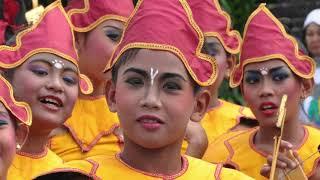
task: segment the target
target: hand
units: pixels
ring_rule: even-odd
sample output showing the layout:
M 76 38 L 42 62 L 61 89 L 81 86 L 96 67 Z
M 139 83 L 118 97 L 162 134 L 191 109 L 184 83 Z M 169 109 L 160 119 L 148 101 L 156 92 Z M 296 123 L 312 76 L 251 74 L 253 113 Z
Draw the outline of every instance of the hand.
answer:
M 290 158 L 289 151 L 292 150 L 292 144 L 286 141 L 281 140 L 280 144 L 280 148 L 278 157 L 276 165 L 277 168 L 282 170 L 285 171 L 289 171 L 296 168 L 299 164 L 292 158 L 294 158 L 299 161 L 300 164 L 302 162 L 299 157 L 297 152 L 293 151 L 293 157 Z M 270 155 L 267 158 L 267 164 L 263 165 L 263 166 L 261 169 L 260 174 L 265 177 L 269 178 L 271 171 L 271 169 L 273 157 L 274 156 Z
M 187 126 L 185 138 L 188 143 L 188 146 L 186 152 L 187 155 L 192 156 L 198 158 L 202 158 L 208 146 L 208 139 L 205 131 L 200 122 L 195 122 L 190 120 Z

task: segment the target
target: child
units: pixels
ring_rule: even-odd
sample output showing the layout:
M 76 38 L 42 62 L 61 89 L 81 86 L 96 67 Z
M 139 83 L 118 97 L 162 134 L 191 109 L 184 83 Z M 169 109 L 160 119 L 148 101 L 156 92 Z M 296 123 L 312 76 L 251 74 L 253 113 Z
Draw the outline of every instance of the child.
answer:
M 231 20 L 228 14 L 221 9 L 218 0 L 188 0 L 194 16 L 195 20 L 204 33 L 205 40 L 203 52 L 215 58 L 219 71 L 216 82 L 207 88 L 211 93 L 211 97 L 208 110 L 205 117 L 201 120 L 201 124 L 204 128 L 208 138 L 209 145 L 221 135 L 231 130 L 237 130 L 243 128 L 245 129 L 251 127 L 244 124 L 247 122 L 254 125 L 258 124 L 254 121 L 250 120 L 255 118 L 249 108 L 244 107 L 224 101 L 225 100 L 218 99 L 218 90 L 224 78 L 228 76 L 229 72 L 232 68 L 236 54 L 238 54 L 240 50 L 241 38 L 239 32 L 231 29 Z M 189 143 L 188 150 L 192 148 L 199 151 L 201 146 L 197 144 L 193 148 L 191 143 Z M 210 149 L 207 149 L 207 153 L 210 153 Z M 195 156 L 200 158 L 203 156 Z M 206 160 L 206 157 L 202 158 Z
M 180 151 L 187 125 L 189 121 L 199 121 L 205 113 L 211 96 L 208 91 L 199 87 L 211 85 L 216 78 L 216 66 L 213 58 L 200 52 L 204 41 L 203 33 L 192 18 L 192 14 L 186 0 L 175 1 L 151 0 L 138 1 L 137 6 L 126 27 L 124 36 L 107 68 L 112 68 L 112 84 L 108 87 L 106 95 L 108 99 L 110 110 L 117 113 L 123 130 L 124 140 L 124 150 L 112 157 L 106 156 L 97 156 L 88 159 L 99 164 L 96 175 L 103 179 L 121 178 L 126 179 L 149 179 L 153 178 L 170 179 L 220 179 L 251 179 L 238 172 L 222 168 L 218 165 L 213 165 L 197 159 L 181 155 Z
M 13 97 L 13 93 L 11 85 L 1 76 L 0 77 L 0 134 L 1 138 L 0 143 L 1 150 L 0 159 L 1 159 L 0 164 L 0 179 L 7 179 L 7 173 L 10 166 L 14 158 L 15 152 L 20 149 L 23 145 L 27 137 L 28 133 L 28 128 L 31 124 L 31 111 L 30 107 L 26 104 L 22 102 L 17 102 Z
M 29 136 L 21 150 L 17 154 L 9 170 L 8 179 L 31 179 L 40 173 L 61 166 L 63 161 L 54 153 L 47 148 L 48 138 L 49 133 L 54 129 L 62 125 L 71 114 L 75 102 L 78 96 L 78 92 L 79 86 L 84 93 L 89 93 L 92 88 L 85 80 L 85 76 L 80 75 L 77 64 L 77 54 L 75 48 L 73 32 L 66 14 L 60 2 L 58 0 L 47 7 L 39 21 L 29 28 L 19 33 L 16 38 L 16 43 L 13 47 L 5 46 L 0 46 L 0 65 L 4 70 L 4 76 L 12 83 L 15 99 L 28 103 L 31 107 L 33 124 L 30 128 Z
M 309 156 L 317 151 L 320 132 L 316 129 L 303 125 L 299 119 L 299 114 L 300 102 L 311 93 L 314 84 L 312 79 L 314 74 L 315 64 L 312 58 L 302 54 L 298 49 L 298 45 L 295 39 L 291 36 L 287 34 L 283 26 L 262 3 L 250 16 L 245 26 L 243 43 L 240 58 L 240 62 L 233 70 L 230 83 L 233 88 L 240 85 L 245 100 L 259 122 L 259 127 L 251 130 L 245 131 L 235 136 L 226 138 L 220 141 L 220 143 L 212 144 L 212 151 L 208 159 L 210 162 L 217 163 L 222 162 L 256 179 L 266 179 L 260 173 L 260 169 L 267 161 L 267 156 L 273 153 L 274 136 L 279 134 L 280 130 L 276 126 L 279 107 L 281 99 L 284 94 L 288 96 L 286 117 L 283 135 L 283 140 L 290 142 L 293 150 L 297 151 L 301 159 L 306 161 L 303 162 L 303 168 L 305 173 L 309 178 L 313 176 L 317 167 L 317 159 L 320 155 Z M 287 168 L 291 169 L 296 166 L 288 164 Z
M 76 43 L 79 55 L 79 67 L 81 72 L 88 76 L 93 83 L 93 93 L 89 95 L 80 94 L 80 98 L 76 103 L 71 117 L 64 123 L 64 127 L 54 131 L 50 143 L 50 148 L 61 157 L 65 161 L 80 159 L 100 154 L 113 154 L 120 151 L 120 145 L 122 139 L 119 133 L 119 122 L 117 116 L 109 111 L 104 94 L 105 83 L 111 79 L 111 75 L 104 74 L 103 70 L 115 47 L 121 38 L 124 25 L 133 9 L 133 5 L 132 0 L 123 0 L 119 1 L 105 0 L 72 0 L 66 9 L 72 22 L 75 33 Z

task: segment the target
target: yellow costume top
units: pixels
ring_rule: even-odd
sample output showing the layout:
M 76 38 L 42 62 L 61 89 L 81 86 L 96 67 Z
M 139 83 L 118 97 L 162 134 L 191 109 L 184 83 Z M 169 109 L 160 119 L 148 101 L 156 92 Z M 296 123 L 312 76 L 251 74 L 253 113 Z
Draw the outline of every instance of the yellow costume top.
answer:
M 203 119 L 201 120 L 201 124 L 203 127 L 207 135 L 208 139 L 208 143 L 210 144 L 223 134 L 231 130 L 235 127 L 240 124 L 241 117 L 242 118 L 247 118 L 253 121 L 256 121 L 254 116 L 250 109 L 246 107 L 237 105 L 226 101 L 222 100 L 219 99 L 219 106 L 214 108 L 207 112 Z M 185 140 L 182 147 L 182 151 L 185 152 L 188 144 Z
M 119 126 L 118 118 L 116 114 L 109 111 L 109 109 L 105 97 L 102 97 L 97 99 L 79 99 L 76 103 L 72 115 L 72 117 L 67 120 L 64 125 L 68 130 L 68 132 L 63 134 L 52 137 L 49 144 L 50 149 L 60 156 L 64 161 L 68 161 L 82 159 L 93 156 L 98 155 L 112 155 L 120 151 L 120 146 L 121 144 L 118 138 L 114 132 Z
M 36 177 L 38 177 L 58 173 L 72 173 L 72 172 L 81 174 L 96 180 L 99 179 L 95 174 L 97 169 L 100 166 L 97 163 L 89 160 L 73 160 L 75 161 L 70 161 L 63 164 L 64 165 L 57 168 L 52 169 L 48 171 L 44 171 Z
M 205 162 L 201 160 L 186 156 L 182 156 L 183 163 L 183 167 L 181 171 L 175 175 L 170 176 L 166 176 L 159 174 L 154 174 L 142 171 L 135 169 L 124 162 L 119 158 L 119 154 L 113 156 L 98 156 L 90 158 L 90 162 L 95 162 L 99 164 L 99 167 L 96 171 L 96 176 L 102 179 L 183 179 L 188 180 L 201 179 L 223 179 L 242 180 L 251 179 L 251 178 L 237 171 L 225 168 L 222 168 L 222 165 L 216 165 Z
M 54 169 L 63 165 L 63 160 L 59 157 L 53 152 L 46 148 L 45 152 L 42 154 L 38 155 L 34 155 L 23 153 L 17 153 L 14 159 L 12 164 L 9 169 L 7 179 L 10 180 L 28 180 L 32 179 L 36 177 L 42 173 Z
M 205 154 L 204 158 L 208 161 L 214 163 L 223 163 L 227 166 L 231 166 L 244 173 L 258 180 L 261 179 L 267 179 L 260 175 L 260 171 L 263 165 L 267 163 L 266 156 L 267 158 L 267 154 L 257 149 L 253 143 L 253 139 L 258 129 L 259 128 L 254 129 L 245 131 L 238 133 L 224 134 L 224 139 L 220 138 L 216 142 L 209 145 L 210 153 L 209 151 Z M 302 160 L 306 160 L 303 164 L 304 171 L 308 177 L 312 176 L 318 164 L 320 154 L 317 154 L 309 158 L 309 156 L 318 151 L 319 140 L 320 136 L 320 131 L 312 127 L 306 126 L 304 127 L 305 133 L 304 141 L 300 144 L 302 145 L 297 149 L 299 156 Z

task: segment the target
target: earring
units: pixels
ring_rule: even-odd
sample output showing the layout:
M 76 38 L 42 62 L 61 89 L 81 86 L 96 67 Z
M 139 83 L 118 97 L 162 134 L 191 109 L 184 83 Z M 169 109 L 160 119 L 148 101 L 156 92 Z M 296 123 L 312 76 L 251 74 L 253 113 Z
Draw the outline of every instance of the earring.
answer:
M 21 149 L 21 145 L 19 144 L 17 144 L 16 147 L 17 150 L 20 150 Z

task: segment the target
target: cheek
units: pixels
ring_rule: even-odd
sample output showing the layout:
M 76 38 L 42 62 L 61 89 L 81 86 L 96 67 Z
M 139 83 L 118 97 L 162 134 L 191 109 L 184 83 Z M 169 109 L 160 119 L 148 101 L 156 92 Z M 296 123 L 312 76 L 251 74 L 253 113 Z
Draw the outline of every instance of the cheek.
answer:
M 36 93 L 41 85 L 39 85 L 41 82 L 39 80 L 29 73 L 20 72 L 16 72 L 13 79 L 12 83 L 14 90 L 14 94 L 16 99 L 22 101 L 26 101 L 28 104 L 30 99 L 32 95 Z M 25 77 L 28 77 L 28 81 L 25 80 Z M 30 96 L 26 96 L 27 93 Z
M 0 134 L 1 138 L 0 142 L 1 146 L 1 155 L 0 153 L 1 159 L 2 159 L 6 162 L 3 163 L 7 164 L 7 163 L 9 164 L 14 156 L 16 149 L 16 143 L 15 132 L 13 128 L 7 128 L 3 130 L 0 130 Z
M 97 32 L 92 32 L 88 37 L 86 43 L 86 51 L 87 55 L 89 55 L 91 61 L 93 60 L 100 64 L 106 64 L 108 59 L 111 57 L 113 51 L 114 51 L 116 44 L 103 34 L 96 31 Z
M 256 104 L 258 104 L 257 100 L 258 96 L 256 92 L 255 88 L 249 87 L 251 86 L 243 85 L 242 86 L 242 93 L 244 100 L 245 101 L 247 106 L 254 111 L 254 108 L 259 106 Z
M 67 106 L 68 109 L 73 109 L 75 103 L 78 98 L 78 95 L 79 91 L 78 86 L 73 86 L 75 87 L 69 87 L 65 88 L 66 96 L 65 94 L 66 98 L 66 101 L 68 105 Z

